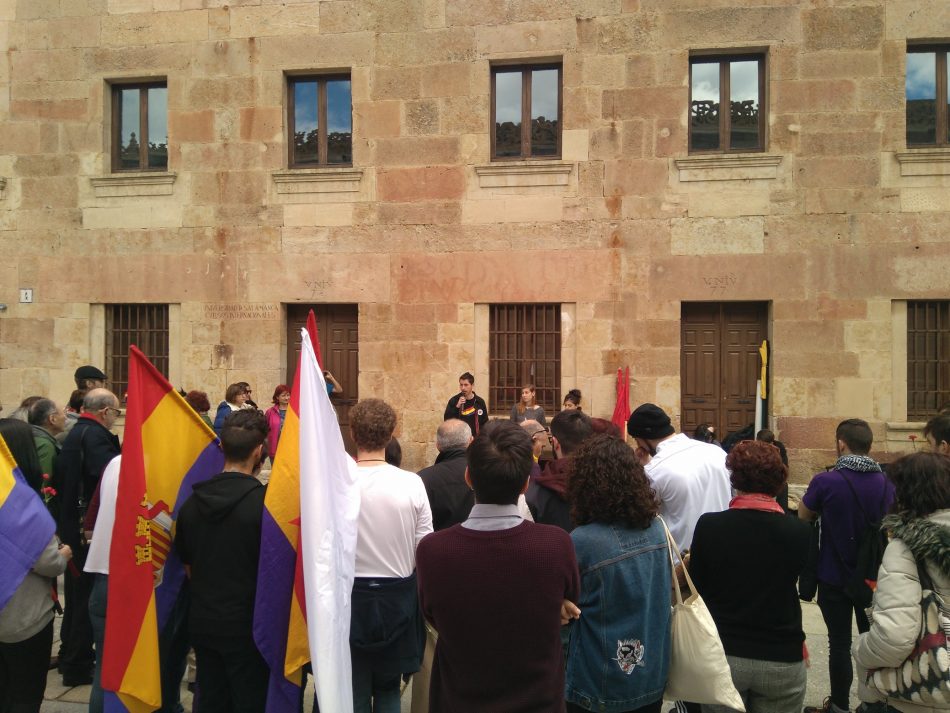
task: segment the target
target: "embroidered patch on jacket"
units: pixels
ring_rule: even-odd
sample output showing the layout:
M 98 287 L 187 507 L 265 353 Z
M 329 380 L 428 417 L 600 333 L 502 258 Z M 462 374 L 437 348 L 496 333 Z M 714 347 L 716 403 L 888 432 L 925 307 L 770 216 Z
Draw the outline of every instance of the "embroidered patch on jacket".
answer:
M 643 661 L 644 651 L 644 647 L 640 640 L 636 639 L 628 639 L 626 640 L 618 640 L 617 645 L 617 655 L 615 659 L 623 672 L 627 674 L 631 674 L 637 666 L 646 666 Z

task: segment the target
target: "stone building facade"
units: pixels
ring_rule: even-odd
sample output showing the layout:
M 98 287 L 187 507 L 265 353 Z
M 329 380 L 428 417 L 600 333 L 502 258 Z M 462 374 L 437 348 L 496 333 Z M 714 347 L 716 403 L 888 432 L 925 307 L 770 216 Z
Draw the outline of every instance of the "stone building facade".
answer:
M 214 404 L 233 380 L 253 383 L 257 402 L 266 405 L 273 385 L 286 381 L 292 317 L 299 305 L 339 305 L 352 313 L 358 346 L 347 395 L 380 396 L 397 406 L 406 466 L 430 463 L 434 430 L 463 370 L 476 373 L 476 391 L 489 395 L 494 305 L 557 305 L 556 397 L 579 386 L 587 412 L 609 418 L 614 406 L 616 369 L 630 365 L 632 402 L 656 401 L 680 420 L 687 390 L 685 317 L 744 305 L 758 310 L 771 346 L 768 419 L 792 453 L 794 478 L 801 480 L 832 458 L 834 424 L 855 415 L 872 421 L 881 451 L 907 450 L 921 418 L 908 405 L 908 304 L 949 300 L 950 152 L 945 136 L 931 147 L 907 146 L 908 52 L 922 43 L 950 42 L 950 5 L 940 0 L 196 0 L 0 0 L 0 244 L 6 257 L 0 270 L 0 400 L 8 410 L 33 392 L 65 398 L 78 363 L 106 364 L 113 305 L 167 305 L 164 367 L 175 385 L 207 390 Z M 737 55 L 760 58 L 758 151 L 692 151 L 690 137 L 697 61 Z M 560 67 L 558 155 L 519 161 L 493 161 L 493 73 L 511 64 Z M 289 101 L 295 76 L 349 78 L 353 155 L 346 165 L 292 166 Z M 116 170 L 117 89 L 145 81 L 166 87 L 167 164 L 156 170 Z M 711 380 L 725 383 L 727 369 L 758 370 L 758 363 L 731 364 L 725 347 Z M 735 336 L 727 321 L 709 349 L 719 349 Z M 950 387 L 938 376 L 934 398 Z

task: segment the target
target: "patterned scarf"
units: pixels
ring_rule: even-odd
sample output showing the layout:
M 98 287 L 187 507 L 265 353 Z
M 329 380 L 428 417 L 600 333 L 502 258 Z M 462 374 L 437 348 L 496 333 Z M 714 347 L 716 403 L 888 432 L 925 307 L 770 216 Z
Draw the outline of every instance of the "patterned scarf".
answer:
M 881 472 L 882 470 L 879 464 L 867 455 L 856 455 L 850 454 L 838 457 L 834 470 L 847 469 L 857 472 Z

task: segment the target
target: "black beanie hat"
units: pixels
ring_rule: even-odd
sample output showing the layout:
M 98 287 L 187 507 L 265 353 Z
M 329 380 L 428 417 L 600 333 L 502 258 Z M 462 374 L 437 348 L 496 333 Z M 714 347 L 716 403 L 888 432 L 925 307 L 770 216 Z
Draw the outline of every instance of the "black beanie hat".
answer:
M 630 436 L 635 438 L 639 437 L 649 441 L 673 435 L 674 431 L 669 416 L 659 407 L 651 403 L 646 403 L 634 410 L 627 423 L 627 430 Z

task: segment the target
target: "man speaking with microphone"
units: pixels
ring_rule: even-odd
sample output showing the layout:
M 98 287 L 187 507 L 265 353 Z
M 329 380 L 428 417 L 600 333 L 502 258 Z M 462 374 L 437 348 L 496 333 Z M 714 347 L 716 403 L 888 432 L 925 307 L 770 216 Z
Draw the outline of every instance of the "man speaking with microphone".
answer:
M 444 414 L 444 420 L 457 419 L 464 421 L 470 426 L 473 436 L 477 436 L 481 427 L 489 420 L 487 403 L 481 397 L 475 394 L 473 389 L 474 377 L 471 373 L 465 372 L 459 378 L 460 392 L 448 401 Z

